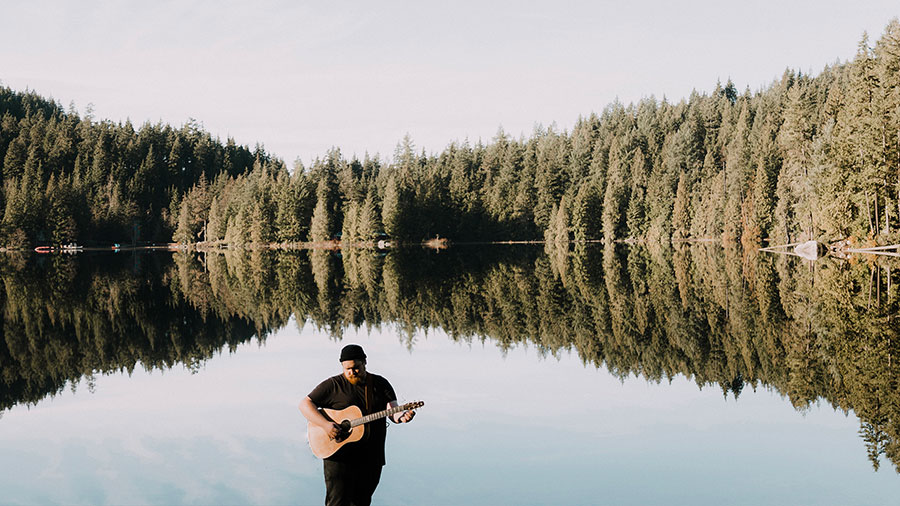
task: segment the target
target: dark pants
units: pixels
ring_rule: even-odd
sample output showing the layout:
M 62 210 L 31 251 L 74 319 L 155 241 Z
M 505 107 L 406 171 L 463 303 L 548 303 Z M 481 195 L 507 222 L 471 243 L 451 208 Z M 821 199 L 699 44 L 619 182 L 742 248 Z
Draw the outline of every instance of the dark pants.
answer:
M 372 496 L 380 480 L 382 469 L 380 464 L 367 464 L 336 462 L 324 460 L 324 473 L 326 488 L 326 506 L 370 506 Z

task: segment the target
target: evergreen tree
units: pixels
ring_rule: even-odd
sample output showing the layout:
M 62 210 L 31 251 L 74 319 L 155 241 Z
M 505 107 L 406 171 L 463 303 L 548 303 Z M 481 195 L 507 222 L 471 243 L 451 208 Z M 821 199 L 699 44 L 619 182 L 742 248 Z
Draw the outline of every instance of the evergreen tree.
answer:
M 375 201 L 375 196 L 373 192 L 369 192 L 359 210 L 357 220 L 357 233 L 360 240 L 366 241 L 374 239 L 376 235 L 382 231 L 382 227 L 378 218 L 379 216 Z
M 190 222 L 190 205 L 187 198 L 183 199 L 179 208 L 178 225 L 173 240 L 178 243 L 183 244 L 187 244 L 195 242 L 192 232 Z
M 359 204 L 355 202 L 351 201 L 345 208 L 341 239 L 344 243 L 351 244 L 357 242 L 361 239 L 358 226 Z
M 628 160 L 622 160 L 623 156 L 617 139 L 615 139 L 609 151 L 609 157 L 606 187 L 602 208 L 603 237 L 606 242 L 610 243 L 616 239 L 624 236 L 627 232 L 625 228 L 625 211 L 627 204 L 628 196 L 627 192 L 628 186 L 626 166 Z
M 385 190 L 382 207 L 382 221 L 386 233 L 393 238 L 400 239 L 404 239 L 408 238 L 409 232 L 407 225 L 407 214 L 405 202 L 405 196 L 399 180 L 401 178 L 396 174 L 392 174 L 389 178 Z
M 330 240 L 335 236 L 338 224 L 334 206 L 337 206 L 336 183 L 333 172 L 326 168 L 324 171 L 324 176 L 319 182 L 316 192 L 316 204 L 312 216 L 310 224 L 310 240 L 316 242 Z
M 690 236 L 691 213 L 689 195 L 690 190 L 687 186 L 687 179 L 686 174 L 682 172 L 678 180 L 673 210 L 672 219 L 673 239 L 684 239 Z
M 572 212 L 572 229 L 574 241 L 579 242 L 600 239 L 602 235 L 602 197 L 599 185 L 592 181 L 587 181 L 579 190 L 574 200 Z

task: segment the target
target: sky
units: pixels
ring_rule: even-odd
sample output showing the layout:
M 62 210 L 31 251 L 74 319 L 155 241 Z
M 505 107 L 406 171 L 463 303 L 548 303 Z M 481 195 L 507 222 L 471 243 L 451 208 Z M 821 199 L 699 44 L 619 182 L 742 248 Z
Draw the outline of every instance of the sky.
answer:
M 873 44 L 891 18 L 900 15 L 897 0 L 823 0 L 734 2 L 653 0 L 569 2 L 563 1 L 347 2 L 255 1 L 134 1 L 0 0 L 0 84 L 16 90 L 32 90 L 85 114 L 90 103 L 95 118 L 141 124 L 163 122 L 179 127 L 192 119 L 223 141 L 230 137 L 243 146 L 259 144 L 291 165 L 296 158 L 306 164 L 337 146 L 345 156 L 377 155 L 390 159 L 398 142 L 408 133 L 418 150 L 439 154 L 451 141 L 489 142 L 501 128 L 513 137 L 530 136 L 537 125 L 568 131 L 577 120 L 618 100 L 626 104 L 651 96 L 676 102 L 694 91 L 709 92 L 730 78 L 739 89 L 762 90 L 789 68 L 816 75 L 825 65 L 852 59 L 864 31 Z

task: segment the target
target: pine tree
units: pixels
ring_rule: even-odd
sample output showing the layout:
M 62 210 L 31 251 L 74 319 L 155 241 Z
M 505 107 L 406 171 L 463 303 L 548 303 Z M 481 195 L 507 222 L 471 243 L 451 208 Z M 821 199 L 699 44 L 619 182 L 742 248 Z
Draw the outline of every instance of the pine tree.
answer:
M 844 99 L 845 106 L 840 109 L 835 126 L 835 138 L 834 151 L 838 176 L 845 177 L 844 188 L 851 194 L 854 208 L 858 210 L 855 221 L 851 215 L 844 227 L 851 233 L 863 236 L 876 233 L 876 215 L 873 202 L 878 200 L 883 189 L 883 177 L 879 174 L 881 165 L 881 134 L 876 117 L 874 100 L 877 87 L 874 58 L 868 43 L 868 38 L 865 34 L 859 44 L 856 56 L 849 66 L 849 78 Z
M 25 163 L 28 156 L 28 150 L 25 138 L 26 134 L 23 132 L 11 142 L 5 154 L 3 162 L 3 179 L 8 180 L 22 175 Z
M 781 158 L 776 142 L 778 128 L 775 123 L 781 119 L 777 119 L 772 111 L 766 115 L 758 114 L 754 125 L 753 160 L 754 171 L 751 196 L 752 204 L 752 213 L 749 218 L 741 239 L 747 244 L 757 244 L 765 238 L 769 238 L 773 234 L 771 229 L 775 204 L 776 186 L 781 166 Z
M 285 242 L 293 242 L 305 240 L 306 236 L 312 213 L 312 203 L 314 196 L 310 190 L 310 186 L 305 176 L 301 172 L 289 178 L 279 179 L 276 195 L 276 236 L 278 241 Z
M 628 193 L 627 195 L 628 186 L 626 165 L 627 161 L 622 159 L 621 149 L 618 143 L 618 139 L 615 139 L 609 153 L 607 181 L 602 208 L 603 238 L 605 242 L 610 243 L 627 232 L 625 228 L 625 211 L 627 207 Z
M 564 197 L 560 202 L 558 207 L 553 208 L 553 220 L 545 233 L 545 241 L 549 243 L 553 243 L 557 245 L 567 245 L 570 240 L 569 224 L 568 209 L 568 205 Z
M 628 204 L 625 215 L 625 224 L 628 237 L 644 237 L 647 231 L 647 214 L 646 195 L 648 180 L 647 162 L 644 155 L 644 150 L 639 146 L 635 151 L 632 157 L 629 181 L 630 185 L 630 194 L 628 200 Z
M 690 190 L 687 185 L 687 179 L 686 175 L 683 171 L 679 177 L 676 192 L 672 216 L 673 239 L 685 239 L 690 237 L 690 233 L 691 213 L 689 196 Z
M 779 201 L 776 214 L 781 220 L 778 228 L 785 228 L 792 239 L 805 240 L 812 239 L 818 235 L 818 222 L 815 218 L 817 204 L 810 175 L 811 163 L 812 141 L 815 131 L 811 118 L 812 112 L 812 105 L 807 94 L 805 81 L 800 81 L 788 91 L 787 104 L 784 115 L 784 122 L 779 133 L 779 142 L 783 155 L 783 168 L 779 175 L 778 190 Z
M 211 243 L 217 242 L 223 238 L 225 233 L 225 224 L 228 222 L 223 218 L 224 211 L 220 208 L 219 199 L 218 197 L 214 197 L 210 206 L 209 218 L 206 225 L 205 237 L 204 240 Z
M 877 112 L 882 143 L 882 165 L 887 179 L 885 193 L 886 197 L 892 198 L 896 206 L 897 223 L 900 223 L 900 20 L 894 18 L 889 23 L 874 48 L 876 60 L 875 72 L 878 78 L 879 88 L 879 108 Z
M 723 241 L 727 243 L 738 242 L 741 238 L 741 234 L 744 228 L 745 193 L 749 184 L 751 172 L 750 165 L 751 148 L 749 138 L 751 129 L 752 115 L 747 99 L 742 99 L 740 112 L 731 139 L 726 148 L 725 174 L 726 180 L 726 201 L 724 206 L 723 229 Z
M 398 239 L 404 239 L 408 238 L 408 228 L 405 223 L 407 219 L 405 205 L 405 199 L 400 184 L 398 175 L 394 173 L 389 176 L 383 199 L 382 208 L 382 222 L 385 228 L 385 231 L 390 237 Z
M 557 206 L 569 183 L 568 177 L 569 155 L 570 147 L 567 136 L 559 133 L 552 127 L 544 131 L 536 131 L 536 171 L 535 180 L 537 199 L 534 215 L 536 224 L 542 229 L 546 229 L 552 219 L 552 209 Z
M 594 180 L 590 180 L 581 186 L 574 200 L 572 214 L 572 229 L 574 241 L 579 242 L 600 239 L 602 235 L 602 194 L 599 186 Z
M 178 223 L 173 239 L 176 243 L 183 244 L 189 244 L 194 242 L 194 240 L 191 228 L 191 223 L 190 205 L 187 197 L 182 200 L 179 208 Z
M 361 239 L 359 232 L 358 225 L 359 203 L 351 201 L 347 204 L 345 208 L 341 239 L 342 243 L 349 244 L 357 242 Z
M 375 197 L 374 193 L 370 191 L 367 195 L 359 211 L 357 221 L 357 233 L 360 240 L 367 241 L 372 240 L 376 235 L 382 231 L 375 202 Z
M 224 240 L 228 245 L 241 246 L 249 242 L 248 211 L 242 207 L 239 211 L 228 219 Z
M 336 186 L 333 171 L 326 169 L 322 177 L 319 182 L 316 193 L 316 204 L 312 216 L 310 224 L 310 240 L 316 242 L 331 240 L 334 236 L 338 225 L 335 214 L 335 206 L 337 205 Z

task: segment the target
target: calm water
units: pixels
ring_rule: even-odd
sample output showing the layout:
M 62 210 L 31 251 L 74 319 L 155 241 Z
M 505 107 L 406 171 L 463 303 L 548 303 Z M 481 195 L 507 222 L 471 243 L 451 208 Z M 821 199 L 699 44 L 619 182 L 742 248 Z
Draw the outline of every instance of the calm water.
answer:
M 389 428 L 386 467 L 376 504 L 894 504 L 900 495 L 900 477 L 896 470 L 897 378 L 894 270 L 891 265 L 826 263 L 813 268 L 787 259 L 748 258 L 706 246 L 654 253 L 640 248 L 562 254 L 533 249 L 393 253 L 386 255 L 233 254 L 209 257 L 125 256 L 3 260 L 5 346 L 0 346 L 0 470 L 0 502 L 7 504 L 321 504 L 324 493 L 320 462 L 310 454 L 297 402 L 322 378 L 337 373 L 339 347 L 354 341 L 367 348 L 370 370 L 389 377 L 402 401 L 426 401 L 414 423 Z

